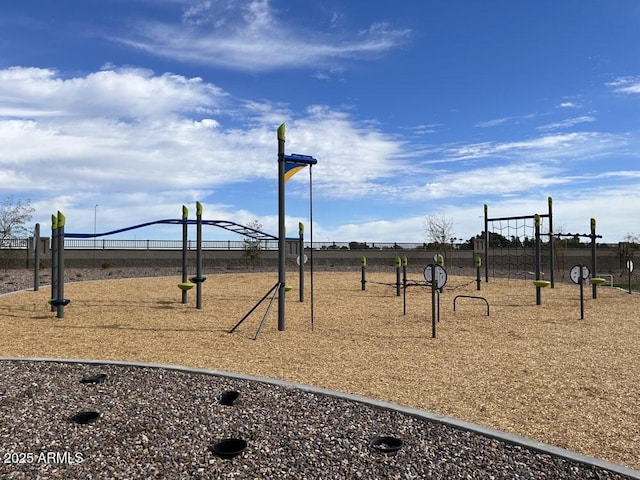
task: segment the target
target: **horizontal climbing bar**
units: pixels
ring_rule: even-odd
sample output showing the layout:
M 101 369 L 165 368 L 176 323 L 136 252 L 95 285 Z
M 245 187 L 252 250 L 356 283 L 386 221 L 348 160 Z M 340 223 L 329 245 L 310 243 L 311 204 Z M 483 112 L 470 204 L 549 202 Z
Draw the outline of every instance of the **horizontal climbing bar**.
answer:
M 484 301 L 486 305 L 487 309 L 487 316 L 490 316 L 490 308 L 489 303 L 486 299 L 486 298 L 480 296 L 464 295 L 456 295 L 458 296 L 454 297 L 453 303 L 453 307 L 454 313 L 456 310 L 456 302 L 458 298 L 465 298 L 476 299 Z

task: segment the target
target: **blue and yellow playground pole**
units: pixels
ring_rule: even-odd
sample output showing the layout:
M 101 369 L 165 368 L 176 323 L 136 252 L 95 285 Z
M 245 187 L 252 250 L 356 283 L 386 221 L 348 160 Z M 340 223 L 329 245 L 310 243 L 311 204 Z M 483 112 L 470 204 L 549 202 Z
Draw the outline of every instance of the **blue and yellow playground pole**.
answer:
M 279 219 L 278 232 L 278 248 L 279 252 L 278 257 L 278 331 L 284 331 L 286 327 L 285 322 L 285 295 L 286 275 L 285 260 L 286 244 L 285 213 L 285 161 L 284 157 L 285 153 L 285 125 L 284 123 L 279 126 L 277 131 L 278 147 L 278 215 Z
M 285 155 L 285 124 L 283 123 L 277 128 L 278 154 L 277 160 L 278 164 L 278 281 L 258 302 L 228 333 L 233 333 L 248 316 L 265 300 L 272 295 L 255 337 L 256 340 L 265 322 L 273 301 L 278 297 L 278 331 L 285 331 L 285 292 L 291 289 L 286 283 L 286 271 L 285 267 L 286 251 L 285 206 L 285 172 L 287 162 L 295 167 L 311 166 L 318 162 L 315 158 L 305 155 Z M 313 257 L 311 257 L 311 321 L 313 330 Z M 304 260 L 304 251 L 302 248 L 301 257 L 301 265 Z M 312 231 L 312 214 L 310 211 L 311 223 L 311 233 Z M 303 229 L 299 234 L 302 235 Z

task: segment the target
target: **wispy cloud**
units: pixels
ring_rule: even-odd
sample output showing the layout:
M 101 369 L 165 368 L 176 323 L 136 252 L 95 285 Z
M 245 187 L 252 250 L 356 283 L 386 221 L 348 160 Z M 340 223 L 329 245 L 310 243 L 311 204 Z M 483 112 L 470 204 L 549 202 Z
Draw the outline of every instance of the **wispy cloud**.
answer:
M 450 148 L 448 155 L 452 159 L 463 160 L 479 159 L 492 157 L 497 158 L 518 157 L 526 154 L 527 158 L 548 161 L 554 159 L 579 158 L 583 159 L 594 158 L 626 143 L 624 138 L 610 134 L 598 132 L 576 132 L 541 136 L 532 139 L 508 142 L 486 142 L 464 145 Z
M 619 93 L 634 94 L 640 94 L 640 76 L 633 77 L 629 76 L 624 77 L 619 77 L 613 81 L 606 84 L 613 87 L 615 92 Z
M 548 124 L 537 127 L 538 130 L 555 130 L 569 128 L 582 123 L 592 122 L 596 121 L 596 117 L 592 115 L 584 115 L 577 117 L 569 118 L 562 121 Z
M 434 123 L 429 124 L 424 124 L 405 127 L 399 127 L 403 130 L 407 130 L 416 136 L 421 136 L 436 133 L 442 126 L 442 124 Z
M 560 103 L 559 107 L 562 108 L 578 108 L 581 106 L 571 101 L 567 101 L 565 102 Z
M 531 162 L 519 163 L 515 162 L 507 165 L 477 168 L 453 172 L 447 172 L 434 175 L 422 186 L 418 187 L 410 194 L 413 199 L 435 199 L 484 195 L 506 195 L 518 193 L 525 193 L 533 189 L 546 189 L 553 185 L 558 185 L 568 182 L 558 174 L 562 171 L 559 167 L 551 166 L 542 166 L 537 163 Z
M 135 26 L 132 34 L 112 39 L 155 55 L 168 57 L 174 60 L 254 72 L 288 68 L 307 68 L 330 67 L 345 59 L 364 59 L 388 52 L 407 42 L 412 31 L 406 29 L 394 29 L 384 22 L 375 23 L 357 32 L 339 34 L 335 29 L 325 32 L 301 29 L 281 21 L 268 0 L 254 0 L 241 2 L 204 2 L 186 9 L 181 24 L 141 22 Z
M 509 116 L 501 118 L 480 122 L 475 125 L 475 127 L 485 128 L 499 126 L 508 123 L 519 123 L 523 120 L 528 120 L 532 119 L 536 117 L 535 112 L 530 114 L 523 115 L 517 116 Z

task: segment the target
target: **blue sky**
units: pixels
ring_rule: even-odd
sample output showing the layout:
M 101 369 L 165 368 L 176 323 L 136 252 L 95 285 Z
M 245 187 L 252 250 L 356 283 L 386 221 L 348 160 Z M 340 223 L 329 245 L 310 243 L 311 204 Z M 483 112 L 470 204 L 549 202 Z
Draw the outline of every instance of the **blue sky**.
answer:
M 494 217 L 546 213 L 547 196 L 553 196 L 555 231 L 588 232 L 590 217 L 596 217 L 604 242 L 619 242 L 629 233 L 640 235 L 640 4 L 637 0 L 595 1 L 573 0 L 422 1 L 391 2 L 374 0 L 241 1 L 131 0 L 31 0 L 0 5 L 0 197 L 31 198 L 37 222 L 48 228 L 51 214 L 60 209 L 66 215 L 68 232 L 99 232 L 158 219 L 180 218 L 182 204 L 204 203 L 204 217 L 246 223 L 257 219 L 268 232 L 277 233 L 277 126 L 287 124 L 286 152 L 314 156 L 314 241 L 423 242 L 425 215 L 442 215 L 451 220 L 456 238 L 468 239 L 482 230 L 483 203 Z M 297 221 L 308 223 L 308 173 L 298 173 L 287 185 L 287 231 L 297 232 Z M 126 233 L 125 238 L 180 238 L 174 227 L 166 226 Z M 235 239 L 234 235 L 212 229 L 204 232 L 207 239 Z

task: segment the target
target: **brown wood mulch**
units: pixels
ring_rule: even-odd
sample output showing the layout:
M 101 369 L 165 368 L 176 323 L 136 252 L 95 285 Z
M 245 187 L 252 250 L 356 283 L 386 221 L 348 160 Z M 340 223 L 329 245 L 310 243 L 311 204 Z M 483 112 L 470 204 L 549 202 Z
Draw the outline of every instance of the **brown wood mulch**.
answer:
M 0 315 L 3 334 L 0 338 L 0 356 L 101 359 L 175 364 L 276 378 L 408 405 L 503 430 L 633 468 L 640 469 L 640 296 L 600 286 L 597 299 L 591 299 L 591 286 L 585 286 L 585 320 L 580 319 L 579 286 L 559 283 L 554 289 L 542 289 L 542 305 L 536 306 L 535 288 L 529 280 L 493 280 L 478 292 L 473 278 L 451 276 L 440 298 L 441 320 L 437 326 L 437 339 L 431 338 L 431 291 L 418 286 L 407 288 L 407 313 L 403 316 L 403 301 L 392 287 L 372 282 L 395 282 L 394 273 L 370 273 L 367 291 L 361 291 L 359 272 L 315 272 L 314 323 L 311 331 L 309 279 L 307 275 L 304 304 L 298 301 L 298 275 L 288 272 L 288 283 L 296 288 L 287 294 L 285 332 L 277 331 L 277 299 L 257 341 L 253 340 L 268 302 L 264 302 L 233 334 L 227 333 L 277 281 L 276 274 L 210 274 L 203 285 L 202 310 L 195 309 L 195 289 L 189 292 L 186 305 L 180 302 L 179 276 L 67 283 L 64 296 L 73 300 L 59 320 L 47 305 L 50 287 L 0 297 Z M 456 295 L 485 296 L 491 307 L 489 318 L 483 300 L 460 297 L 453 312 L 453 300 Z M 409 277 L 420 282 L 419 273 Z

